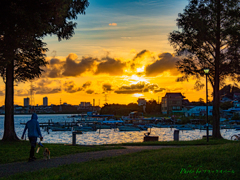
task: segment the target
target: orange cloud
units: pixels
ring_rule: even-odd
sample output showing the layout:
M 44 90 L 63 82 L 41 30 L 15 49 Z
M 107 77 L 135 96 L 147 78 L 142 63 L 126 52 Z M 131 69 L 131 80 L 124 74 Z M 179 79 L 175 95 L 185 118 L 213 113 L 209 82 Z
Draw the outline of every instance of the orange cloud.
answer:
M 180 59 L 171 55 L 173 54 L 167 53 L 163 53 L 158 56 L 158 60 L 157 60 L 151 64 L 147 65 L 145 69 L 146 75 L 147 76 L 156 76 L 160 74 L 161 74 L 166 71 L 170 71 L 172 73 L 170 74 L 176 75 L 178 74 L 175 63 Z
M 67 58 L 66 61 L 67 62 L 63 65 L 64 71 L 62 74 L 62 75 L 67 76 L 78 76 L 87 71 L 91 70 L 91 69 L 93 66 L 96 59 L 90 58 L 84 58 L 78 63 L 76 62 L 77 58 L 77 56 L 73 56 L 71 53 Z
M 157 84 L 151 84 L 143 82 L 140 82 L 136 84 L 132 84 L 128 86 L 122 86 L 118 89 L 114 91 L 115 93 L 120 94 L 127 94 L 142 93 L 152 91 L 155 93 L 162 91 L 163 91 L 163 88 L 159 88 Z
M 102 63 L 98 64 L 97 69 L 95 73 L 95 74 L 99 74 L 104 73 L 114 76 L 119 75 L 123 75 L 123 68 L 126 67 L 126 63 L 121 62 L 120 60 L 116 60 L 112 58 L 106 57 L 107 58 L 103 58 L 104 62 L 100 62 Z
M 117 23 L 109 23 L 109 26 L 117 26 Z

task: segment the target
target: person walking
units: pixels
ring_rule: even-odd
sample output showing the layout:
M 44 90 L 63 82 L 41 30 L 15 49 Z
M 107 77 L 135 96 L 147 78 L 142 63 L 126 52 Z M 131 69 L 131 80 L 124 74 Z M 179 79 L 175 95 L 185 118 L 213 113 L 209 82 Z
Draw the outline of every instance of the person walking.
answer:
M 37 121 L 38 117 L 36 113 L 33 113 L 31 119 L 32 120 L 30 120 L 26 123 L 25 128 L 24 130 L 21 138 L 24 139 L 24 136 L 27 129 L 28 129 L 28 136 L 31 146 L 30 153 L 29 162 L 32 161 L 36 160 L 35 156 L 34 158 L 34 153 L 37 141 L 38 136 L 42 142 L 43 138 L 40 130 L 39 122 Z

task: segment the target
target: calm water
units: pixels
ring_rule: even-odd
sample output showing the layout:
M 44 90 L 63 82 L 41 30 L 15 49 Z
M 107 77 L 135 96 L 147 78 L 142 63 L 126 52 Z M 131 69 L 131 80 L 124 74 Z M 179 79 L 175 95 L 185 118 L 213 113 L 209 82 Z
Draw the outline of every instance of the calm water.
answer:
M 86 145 L 91 145 L 110 144 L 115 143 L 136 142 L 143 142 L 144 133 L 147 131 L 119 132 L 118 130 L 110 129 L 101 129 L 94 132 L 85 132 L 81 135 L 77 135 L 77 144 Z M 44 138 L 43 143 L 63 143 L 72 144 L 72 131 L 62 131 L 58 132 L 56 131 L 52 132 L 51 129 L 49 135 L 45 130 L 41 129 L 42 134 Z M 174 128 L 170 129 L 171 128 L 151 128 L 151 135 L 159 136 L 159 141 L 173 141 Z M 188 131 L 180 131 L 179 136 L 179 140 L 188 140 L 201 139 L 203 135 L 207 135 L 205 130 L 190 130 Z M 66 118 L 71 115 L 53 114 L 55 115 L 38 115 L 38 122 L 47 122 L 50 118 L 54 122 L 63 122 L 67 121 L 68 122 L 72 121 L 72 118 Z M 19 139 L 22 135 L 23 130 L 25 125 L 20 125 L 20 122 L 26 122 L 31 119 L 31 115 L 14 115 L 15 123 L 15 130 Z M 226 139 L 230 139 L 232 135 L 240 133 L 239 131 L 233 130 L 221 130 L 222 136 Z M 4 132 L 4 115 L 0 115 L 0 138 L 1 140 Z M 209 134 L 213 133 L 210 129 Z

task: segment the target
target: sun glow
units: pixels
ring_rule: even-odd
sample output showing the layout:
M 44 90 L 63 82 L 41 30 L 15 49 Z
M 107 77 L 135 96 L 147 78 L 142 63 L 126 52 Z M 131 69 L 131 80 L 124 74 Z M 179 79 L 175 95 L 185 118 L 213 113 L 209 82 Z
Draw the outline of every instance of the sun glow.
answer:
M 137 68 L 137 72 L 144 72 L 144 70 L 145 66 L 140 67 L 142 68 Z
M 129 77 L 129 82 L 130 80 L 131 84 L 136 84 L 140 82 L 144 82 L 149 83 L 144 77 L 140 77 L 136 75 L 131 75 L 133 76 Z
M 145 95 L 138 93 L 133 94 L 134 97 L 140 97 Z

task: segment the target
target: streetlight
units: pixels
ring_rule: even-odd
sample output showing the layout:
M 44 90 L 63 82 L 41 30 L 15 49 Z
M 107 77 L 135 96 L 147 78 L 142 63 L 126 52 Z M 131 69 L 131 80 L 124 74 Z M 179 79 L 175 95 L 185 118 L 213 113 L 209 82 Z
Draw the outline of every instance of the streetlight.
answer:
M 210 70 L 206 68 L 205 67 L 204 72 L 206 75 L 206 120 L 207 124 L 206 122 L 207 130 L 206 128 L 207 132 L 207 143 L 209 140 L 209 133 L 208 118 L 208 89 L 207 82 L 207 78 L 209 71 Z

